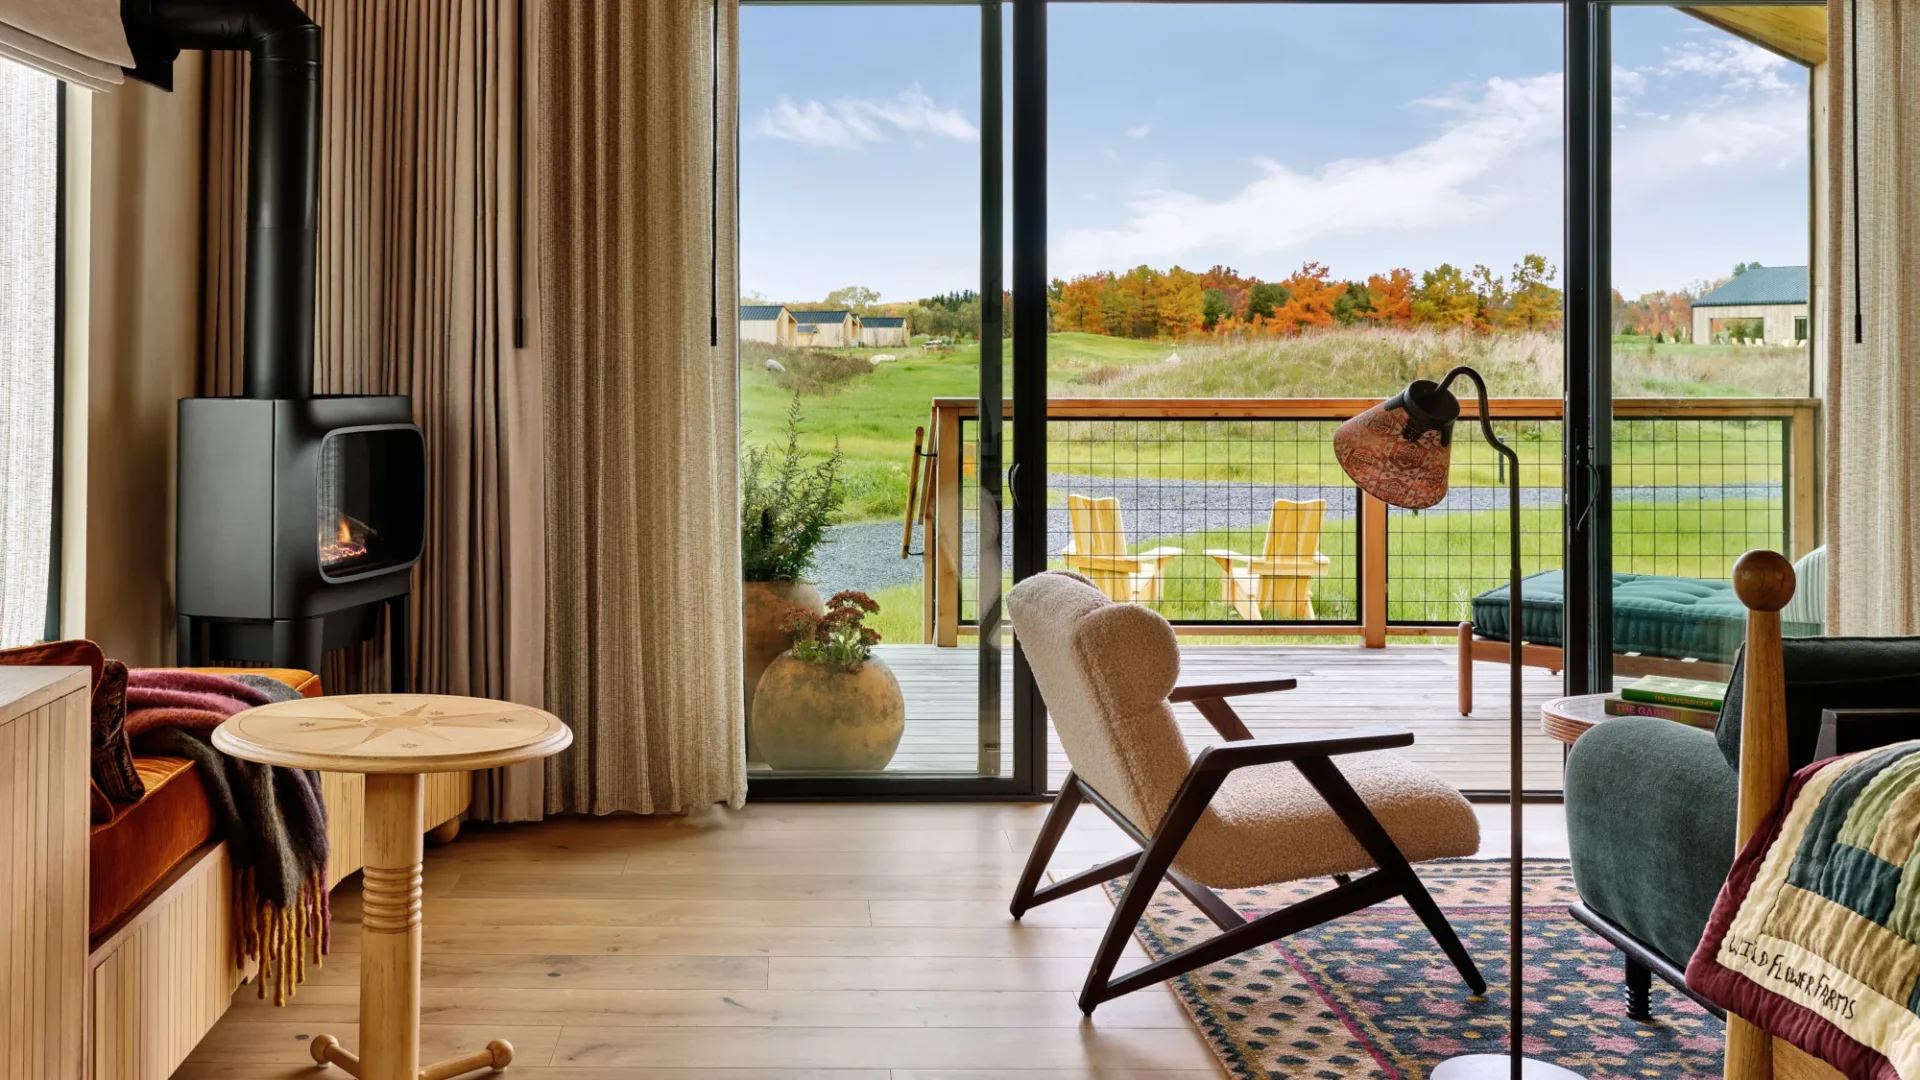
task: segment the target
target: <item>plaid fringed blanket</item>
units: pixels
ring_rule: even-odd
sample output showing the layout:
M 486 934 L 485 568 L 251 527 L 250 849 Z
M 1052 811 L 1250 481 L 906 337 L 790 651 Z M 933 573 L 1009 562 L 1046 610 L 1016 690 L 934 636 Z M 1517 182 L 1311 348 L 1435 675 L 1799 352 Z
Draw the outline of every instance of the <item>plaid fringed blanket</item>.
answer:
M 330 912 L 326 882 L 328 856 L 325 812 L 318 773 L 241 761 L 212 747 L 211 731 L 229 716 L 251 707 L 300 696 L 276 680 L 250 674 L 230 677 L 173 669 L 133 670 L 128 675 L 126 729 L 140 749 L 194 760 L 213 808 L 220 837 L 227 842 L 235 873 L 233 893 L 238 959 L 259 962 L 259 994 L 264 999 L 271 983 L 276 1004 L 283 1004 L 304 979 L 310 946 L 316 965 L 330 948 Z
M 1909 742 L 1815 763 L 1795 774 L 1781 808 L 1759 829 L 1738 857 L 1687 972 L 1687 985 L 1760 1027 L 1833 1065 L 1854 1080 L 1920 1080 L 1920 742 Z

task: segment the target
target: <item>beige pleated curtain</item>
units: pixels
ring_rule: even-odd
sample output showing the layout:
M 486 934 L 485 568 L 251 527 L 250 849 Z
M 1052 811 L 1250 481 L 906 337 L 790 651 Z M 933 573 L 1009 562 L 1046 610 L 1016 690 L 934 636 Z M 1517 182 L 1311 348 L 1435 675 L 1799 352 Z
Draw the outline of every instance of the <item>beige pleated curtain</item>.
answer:
M 550 811 L 667 813 L 744 800 L 737 488 L 737 365 L 735 360 L 734 115 L 736 4 L 731 0 L 541 0 L 535 171 L 542 226 L 539 238 L 548 438 L 548 700 L 577 735 L 573 749 L 548 763 L 546 805 Z
M 1920 402 L 1920 168 L 1920 6 L 1909 0 L 1831 0 L 1829 7 L 1831 125 L 1829 177 L 1833 194 L 1831 254 L 1835 297 L 1829 335 L 1828 445 L 1831 468 L 1827 487 L 1829 632 L 1853 635 L 1920 634 L 1920 426 L 1913 415 Z
M 409 394 L 428 446 L 427 552 L 415 572 L 411 630 L 414 684 L 420 690 L 544 704 L 544 446 L 536 303 L 525 297 L 528 348 L 513 347 L 515 155 L 518 0 L 303 0 L 323 32 L 323 139 L 314 391 L 321 393 Z M 208 179 L 201 393 L 240 393 L 245 221 L 246 59 L 241 53 L 216 53 L 208 81 Z M 540 817 L 545 802 L 541 770 L 535 766 L 476 776 L 475 816 L 510 820 Z M 340 691 L 384 686 L 378 649 L 329 659 L 326 682 Z

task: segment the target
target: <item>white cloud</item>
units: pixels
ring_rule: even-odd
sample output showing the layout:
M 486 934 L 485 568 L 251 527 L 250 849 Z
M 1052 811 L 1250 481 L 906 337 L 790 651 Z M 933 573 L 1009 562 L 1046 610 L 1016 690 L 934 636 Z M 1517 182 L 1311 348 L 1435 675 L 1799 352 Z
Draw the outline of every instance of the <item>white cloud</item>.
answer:
M 1614 139 L 1616 190 L 1655 193 L 1684 174 L 1700 170 L 1804 167 L 1807 153 L 1807 113 L 1804 101 L 1792 96 L 1770 95 L 1737 102 L 1717 102 L 1680 113 L 1636 117 L 1624 134 Z
M 1140 139 L 1145 137 L 1151 132 L 1152 128 L 1150 124 L 1142 124 L 1137 126 L 1127 128 L 1124 133 L 1129 139 Z
M 1071 230 L 1063 235 L 1053 257 L 1064 271 L 1078 272 L 1145 261 L 1158 264 L 1192 256 L 1213 260 L 1281 255 L 1322 259 L 1320 245 L 1333 236 L 1371 235 L 1454 226 L 1497 213 L 1515 186 L 1527 190 L 1539 183 L 1540 150 L 1557 146 L 1561 121 L 1561 78 L 1557 74 L 1518 79 L 1491 78 L 1473 95 L 1423 99 L 1416 103 L 1451 114 L 1434 138 L 1389 156 L 1337 160 L 1307 173 L 1266 158 L 1255 160 L 1260 175 L 1236 192 L 1216 201 L 1171 188 L 1147 190 L 1127 202 L 1129 219 L 1120 227 Z M 1520 159 L 1529 159 L 1525 177 L 1513 168 Z
M 1744 41 L 1722 40 L 1707 43 L 1689 42 L 1678 48 L 1669 48 L 1660 70 L 1667 73 L 1699 75 L 1719 81 L 1724 92 L 1734 93 L 1758 91 L 1782 93 L 1794 90 L 1794 86 L 1780 77 L 1790 62 L 1779 56 Z
M 930 136 L 971 142 L 979 139 L 979 129 L 956 108 L 939 108 L 917 84 L 889 99 L 841 98 L 828 104 L 811 99 L 798 103 L 784 96 L 762 114 L 755 129 L 765 136 L 814 146 L 843 149 L 886 142 L 890 133 Z

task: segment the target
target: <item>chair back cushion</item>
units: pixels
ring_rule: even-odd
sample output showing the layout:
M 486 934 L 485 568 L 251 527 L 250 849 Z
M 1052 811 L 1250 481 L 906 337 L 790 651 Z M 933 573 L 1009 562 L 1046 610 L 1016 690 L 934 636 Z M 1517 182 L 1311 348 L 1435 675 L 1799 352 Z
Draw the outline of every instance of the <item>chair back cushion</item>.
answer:
M 1083 576 L 1057 571 L 1033 576 L 1016 585 L 1008 595 L 1009 613 L 1073 772 L 1143 831 L 1152 834 L 1188 772 L 1191 760 L 1167 699 L 1178 679 L 1179 657 L 1176 636 L 1166 620 L 1143 606 L 1113 602 Z
M 1279 499 L 1274 502 L 1269 525 L 1264 542 L 1263 556 L 1270 559 L 1290 557 L 1310 557 L 1316 554 L 1326 507 L 1325 500 L 1296 501 Z
M 1068 500 L 1072 548 L 1073 553 L 1092 556 L 1118 556 L 1127 554 L 1127 544 L 1119 501 L 1115 498 L 1098 498 L 1070 493 Z
M 1920 702 L 1920 637 L 1807 637 L 1782 640 L 1789 767 L 1795 770 L 1813 762 L 1823 709 L 1911 708 Z M 1739 763 L 1745 656 L 1744 647 L 1736 660 L 1714 735 L 1727 762 L 1737 769 Z M 1920 737 L 1919 729 L 1907 737 Z

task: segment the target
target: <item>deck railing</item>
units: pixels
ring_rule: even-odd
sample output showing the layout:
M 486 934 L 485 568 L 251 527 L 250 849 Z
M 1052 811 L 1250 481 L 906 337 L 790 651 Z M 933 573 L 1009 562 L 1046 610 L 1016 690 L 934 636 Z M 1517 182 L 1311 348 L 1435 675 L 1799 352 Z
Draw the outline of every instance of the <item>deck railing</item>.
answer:
M 1427 512 L 1401 512 L 1357 491 L 1333 461 L 1330 436 L 1339 423 L 1372 406 L 1374 399 L 1168 399 L 1060 398 L 1048 401 L 1049 547 L 1052 565 L 1064 565 L 1068 545 L 1085 555 L 1089 517 L 1076 538 L 1067 504 L 1070 494 L 1111 501 L 1120 518 L 1098 517 L 1110 549 L 1136 553 L 1170 548 L 1137 598 L 1166 614 L 1183 635 L 1281 634 L 1353 637 L 1379 648 L 1392 636 L 1449 634 L 1468 613 L 1472 596 L 1505 582 L 1506 494 L 1501 462 L 1469 426 L 1459 429 L 1448 500 Z M 1765 546 L 1800 555 L 1819 544 L 1820 404 L 1816 399 L 1704 398 L 1621 398 L 1614 402 L 1612 490 L 1616 571 L 1718 579 L 1744 550 Z M 923 531 L 923 641 L 951 647 L 972 630 L 978 532 L 973 431 L 979 404 L 973 398 L 932 401 L 919 499 L 908 511 Z M 1564 521 L 1560 398 L 1502 398 L 1492 402 L 1496 429 L 1520 451 L 1525 570 L 1559 568 Z M 1316 534 L 1308 536 L 1312 512 L 1275 515 L 1275 500 L 1326 506 Z M 1100 566 L 1145 572 L 1145 563 L 1120 560 Z M 1211 557 L 1229 551 L 1269 561 Z

